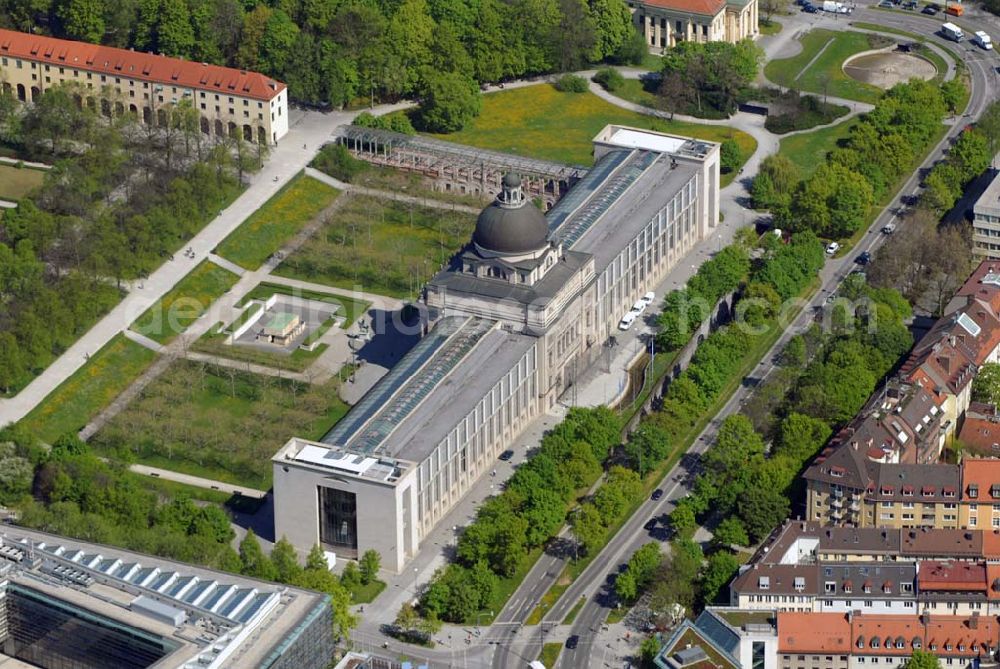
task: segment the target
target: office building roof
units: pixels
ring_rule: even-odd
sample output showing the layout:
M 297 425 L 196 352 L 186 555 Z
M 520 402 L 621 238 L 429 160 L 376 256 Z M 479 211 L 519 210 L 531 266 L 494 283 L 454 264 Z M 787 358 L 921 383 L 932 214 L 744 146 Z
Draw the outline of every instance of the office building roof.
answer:
M 6 578 L 54 599 L 63 599 L 75 605 L 166 638 L 176 647 L 169 666 L 233 667 L 258 666 L 281 645 L 298 636 L 302 628 L 316 613 L 330 609 L 327 595 L 189 565 L 108 546 L 99 545 L 17 527 L 0 528 L 0 568 L 7 565 Z
M 45 63 L 118 77 L 124 77 L 167 86 L 212 91 L 229 96 L 237 96 L 269 101 L 286 88 L 285 84 L 259 73 L 147 53 L 0 29 L 0 55 Z
M 675 11 L 680 12 L 696 14 L 704 16 L 715 16 L 724 8 L 726 4 L 724 0 L 641 0 L 644 5 L 652 6 Z

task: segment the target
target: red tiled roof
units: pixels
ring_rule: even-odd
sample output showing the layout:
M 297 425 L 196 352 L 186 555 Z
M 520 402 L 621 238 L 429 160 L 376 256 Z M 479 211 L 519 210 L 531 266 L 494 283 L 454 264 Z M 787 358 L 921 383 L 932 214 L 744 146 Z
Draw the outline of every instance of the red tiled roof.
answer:
M 23 33 L 0 29 L 0 55 L 114 76 L 172 86 L 209 91 L 267 101 L 273 98 L 286 88 L 285 84 L 259 73 L 200 63 L 159 55 Z
M 778 630 L 778 653 L 892 655 L 910 655 L 914 649 L 926 649 L 944 657 L 962 657 L 987 656 L 997 647 L 1000 630 L 996 617 L 984 616 L 977 617 L 897 615 L 854 615 L 807 612 L 779 612 L 777 616 Z
M 984 564 L 948 561 L 947 562 L 925 561 L 920 564 L 917 579 L 919 589 L 923 591 L 986 591 L 987 587 L 986 576 L 986 568 Z
M 978 454 L 988 454 L 995 453 L 1000 454 L 1000 420 L 993 416 L 974 415 L 971 408 L 965 415 L 962 428 L 959 434 L 959 438 L 964 445 L 974 450 Z M 1000 476 L 995 480 L 1000 483 Z
M 725 6 L 725 0 L 641 0 L 641 4 L 671 10 L 709 16 L 716 16 Z
M 848 654 L 851 649 L 851 625 L 846 614 L 840 613 L 794 612 L 778 611 L 777 616 L 778 646 L 779 653 L 803 652 L 817 653 Z
M 965 457 L 961 464 L 963 492 L 963 500 L 989 503 L 1000 500 L 1000 459 L 980 458 Z M 969 496 L 970 486 L 977 488 L 977 496 L 973 498 Z M 993 497 L 994 485 L 999 496 Z M 963 427 L 962 436 L 966 434 L 966 427 Z M 967 423 L 971 420 L 967 418 Z

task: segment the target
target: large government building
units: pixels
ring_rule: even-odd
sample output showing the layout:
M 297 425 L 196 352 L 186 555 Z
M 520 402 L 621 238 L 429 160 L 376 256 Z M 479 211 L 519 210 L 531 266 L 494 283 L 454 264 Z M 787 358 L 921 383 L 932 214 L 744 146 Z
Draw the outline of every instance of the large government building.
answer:
M 652 289 L 719 220 L 719 146 L 714 143 L 609 125 L 594 139 L 595 166 L 545 215 L 526 198 L 519 179 L 509 174 L 496 200 L 480 214 L 471 242 L 426 286 L 424 299 L 432 325 L 427 333 L 320 443 L 293 438 L 273 457 L 276 534 L 305 549 L 318 542 L 347 558 L 372 547 L 380 552 L 387 567 L 398 570 L 416 553 L 423 538 L 533 419 L 547 410 L 595 360 L 633 301 Z
M 202 133 L 220 136 L 238 136 L 248 141 L 274 144 L 288 131 L 288 100 L 286 85 L 259 73 L 179 59 L 153 54 L 0 29 L 0 82 L 3 92 L 13 95 L 23 102 L 32 102 L 48 88 L 67 81 L 79 85 L 78 102 L 99 110 L 107 116 L 131 113 L 148 124 L 165 125 L 170 107 L 186 99 L 199 112 Z

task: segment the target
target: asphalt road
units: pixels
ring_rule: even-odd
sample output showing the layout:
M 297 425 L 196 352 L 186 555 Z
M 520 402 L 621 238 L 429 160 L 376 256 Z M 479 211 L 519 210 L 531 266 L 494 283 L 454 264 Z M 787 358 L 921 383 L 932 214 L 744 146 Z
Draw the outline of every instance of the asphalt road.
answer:
M 718 428 L 724 418 L 738 411 L 758 383 L 741 385 L 716 417 L 705 429 L 688 452 L 669 473 L 665 481 L 663 498 L 656 502 L 649 500 L 640 508 L 544 617 L 543 622 L 559 624 L 580 598 L 585 597 L 586 603 L 577 616 L 569 634 L 579 636 L 579 643 L 575 649 L 564 648 L 557 663 L 560 669 L 585 669 L 589 667 L 618 666 L 614 649 L 593 647 L 596 634 L 614 604 L 609 587 L 619 567 L 643 544 L 653 539 L 664 540 L 662 524 L 650 532 L 643 527 L 648 521 L 670 511 L 677 500 L 687 495 L 698 466 L 698 456 L 713 441 Z M 879 233 L 882 227 L 896 218 L 896 210 L 903 205 L 900 199 L 918 194 L 921 172 L 942 158 L 951 141 L 971 122 L 980 116 L 995 95 L 998 59 L 990 52 L 985 52 L 968 43 L 956 44 L 932 34 L 942 23 L 942 18 L 896 12 L 891 15 L 872 9 L 858 9 L 851 20 L 887 24 L 922 35 L 929 35 L 931 40 L 949 48 L 966 62 L 972 81 L 972 93 L 965 117 L 956 119 L 953 128 L 929 156 L 919 170 L 906 181 L 898 194 L 876 219 L 855 249 L 841 258 L 829 260 L 820 275 L 822 281 L 821 290 L 786 330 L 749 377 L 760 382 L 773 370 L 776 357 L 792 337 L 807 328 L 815 316 L 814 307 L 821 306 L 855 267 L 854 259 L 862 250 L 872 252 L 892 238 Z M 525 655 L 518 652 L 517 644 L 508 644 L 494 655 L 493 669 L 521 667 Z M 536 601 L 520 601 L 516 613 L 531 612 Z M 530 593 L 545 592 L 540 582 L 528 586 Z

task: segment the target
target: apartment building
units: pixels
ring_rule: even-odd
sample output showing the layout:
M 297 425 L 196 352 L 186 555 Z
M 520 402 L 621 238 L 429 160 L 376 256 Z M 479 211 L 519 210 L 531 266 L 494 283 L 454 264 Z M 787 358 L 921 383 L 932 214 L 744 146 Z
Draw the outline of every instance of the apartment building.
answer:
M 186 99 L 199 112 L 201 131 L 207 135 L 242 137 L 246 141 L 273 144 L 288 132 L 288 99 L 286 85 L 259 73 L 141 52 L 0 29 L 0 85 L 3 91 L 26 103 L 31 103 L 51 87 L 61 84 L 75 84 L 77 104 L 85 104 L 109 117 L 129 113 L 149 124 L 166 125 L 172 107 Z
M 994 654 L 1000 641 L 1000 625 L 995 617 L 973 615 L 968 617 L 923 615 L 884 615 L 857 613 L 821 613 L 777 612 L 776 617 L 778 665 L 779 669 L 870 669 L 874 667 L 899 667 L 917 650 L 926 650 L 938 656 L 943 666 L 955 669 L 971 669 L 994 663 Z
M 995 260 L 1000 259 L 1000 172 L 994 170 L 992 180 L 973 206 L 973 253 L 979 256 Z

